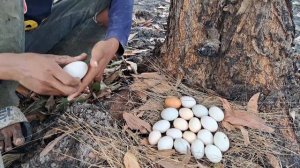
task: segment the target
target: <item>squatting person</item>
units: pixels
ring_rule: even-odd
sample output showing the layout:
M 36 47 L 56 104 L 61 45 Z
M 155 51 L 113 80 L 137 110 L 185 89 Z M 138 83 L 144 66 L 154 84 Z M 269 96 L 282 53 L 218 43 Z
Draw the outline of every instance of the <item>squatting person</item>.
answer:
M 0 3 L 0 148 L 1 152 L 10 151 L 13 147 L 22 145 L 25 142 L 24 133 L 21 128 L 28 123 L 25 116 L 18 107 L 19 100 L 15 93 L 16 87 L 20 84 L 33 91 L 42 95 L 61 95 L 68 96 L 68 99 L 72 99 L 79 95 L 96 77 L 101 77 L 106 66 L 115 55 L 121 55 L 127 42 L 131 27 L 133 0 L 62 0 L 53 4 L 53 0 L 1 0 Z M 67 41 L 67 37 L 75 34 L 74 31 L 80 32 L 79 28 L 85 27 L 86 23 L 99 24 L 99 32 L 103 38 L 95 42 L 91 51 L 90 66 L 89 70 L 86 76 L 82 81 L 72 77 L 62 70 L 61 66 L 74 61 L 87 59 L 87 54 L 82 54 L 75 57 L 47 54 L 54 46 L 58 45 L 61 41 L 66 40 L 64 44 L 74 45 L 72 49 L 76 50 L 77 40 Z M 100 26 L 106 26 L 105 30 Z

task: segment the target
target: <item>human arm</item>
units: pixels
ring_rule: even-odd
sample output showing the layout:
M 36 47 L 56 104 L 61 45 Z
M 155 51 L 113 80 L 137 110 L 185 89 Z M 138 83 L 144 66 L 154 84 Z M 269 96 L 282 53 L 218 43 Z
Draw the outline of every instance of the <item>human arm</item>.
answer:
M 74 61 L 83 60 L 86 58 L 86 53 L 76 57 L 60 56 L 43 54 L 27 53 L 18 54 L 10 53 L 0 53 L 0 80 L 12 80 L 17 81 L 24 86 L 29 89 L 37 93 L 44 95 L 69 95 L 77 91 L 80 83 L 80 80 L 72 77 L 64 71 L 62 69 L 59 65 L 64 65 Z
M 109 18 L 108 29 L 107 34 L 105 40 L 101 41 L 96 44 L 92 50 L 92 57 L 90 61 L 90 65 L 89 70 L 87 74 L 83 80 L 81 85 L 79 91 L 72 95 L 68 97 L 68 100 L 71 100 L 79 95 L 96 77 L 98 78 L 102 77 L 104 70 L 106 66 L 114 56 L 115 54 L 122 55 L 128 40 L 128 37 L 130 33 L 131 27 L 132 18 L 133 0 L 112 0 L 111 5 L 109 11 Z

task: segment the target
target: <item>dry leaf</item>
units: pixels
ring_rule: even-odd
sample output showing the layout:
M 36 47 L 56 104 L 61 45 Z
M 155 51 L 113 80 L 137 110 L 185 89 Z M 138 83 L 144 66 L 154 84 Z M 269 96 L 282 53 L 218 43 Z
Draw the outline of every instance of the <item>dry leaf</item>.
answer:
M 160 76 L 158 72 L 147 72 L 149 73 L 144 73 L 137 75 L 132 75 L 137 78 L 152 79 L 165 80 L 165 79 L 161 74 Z
M 247 146 L 250 144 L 249 134 L 247 130 L 242 126 L 238 126 L 236 127 L 240 129 L 244 139 L 244 143 L 246 147 Z
M 133 93 L 135 93 L 138 98 L 139 96 L 139 100 L 141 100 L 144 104 L 146 102 L 148 97 L 147 94 L 141 91 L 136 91 Z
M 240 110 L 239 111 L 235 110 L 233 110 L 229 102 L 225 99 L 220 98 L 223 103 L 223 107 L 225 110 L 225 116 L 224 121 L 226 121 L 234 125 L 242 126 L 246 126 L 250 128 L 256 129 L 267 132 L 271 133 L 274 132 L 274 129 L 270 127 L 265 124 L 264 120 L 257 116 L 253 113 L 248 112 Z
M 167 158 L 175 154 L 177 152 L 173 149 L 169 150 L 162 150 L 157 152 L 157 156 Z
M 149 145 L 150 145 L 148 139 L 146 138 L 142 138 L 144 139 L 140 140 L 140 145 L 146 145 L 144 146 Z
M 158 110 L 162 110 L 163 108 L 163 107 L 162 103 L 157 101 L 154 99 L 148 99 L 146 103 L 138 108 L 138 111 L 145 111 L 149 110 L 153 111 Z
M 225 121 L 222 121 L 221 125 L 222 123 L 222 128 L 223 126 L 226 130 L 231 131 L 235 130 L 235 127 L 229 123 Z
M 183 163 L 174 161 L 174 160 L 167 158 L 162 160 L 157 161 L 158 164 L 165 168 L 184 168 L 186 167 Z
M 128 153 L 127 151 L 124 157 L 124 162 L 125 168 L 140 168 L 140 166 L 138 162 L 136 157 L 135 156 L 135 155 L 128 151 Z
M 273 168 L 281 168 L 282 167 L 278 158 L 272 154 L 266 154 L 266 158 L 268 159 L 270 164 L 271 164 Z
M 49 111 L 47 112 L 51 112 L 53 109 L 55 105 L 55 101 L 54 96 L 50 96 L 45 105 L 45 108 Z
M 135 130 L 140 130 L 141 133 L 144 133 L 151 132 L 151 125 L 145 121 L 129 113 L 124 112 L 123 115 L 123 117 L 126 122 L 126 123 L 130 129 Z
M 168 84 L 169 83 L 165 81 L 161 81 L 161 83 L 152 88 L 151 87 L 151 91 L 155 92 L 156 93 L 163 94 L 168 92 L 172 90 L 174 88 Z
M 251 97 L 247 105 L 247 111 L 250 112 L 254 113 L 258 113 L 258 102 L 260 94 L 261 93 L 257 93 Z
M 55 139 L 56 140 L 51 141 L 42 151 L 40 154 L 40 157 L 44 157 L 45 156 L 53 149 L 55 145 L 67 135 L 67 133 L 65 133 L 63 134 Z

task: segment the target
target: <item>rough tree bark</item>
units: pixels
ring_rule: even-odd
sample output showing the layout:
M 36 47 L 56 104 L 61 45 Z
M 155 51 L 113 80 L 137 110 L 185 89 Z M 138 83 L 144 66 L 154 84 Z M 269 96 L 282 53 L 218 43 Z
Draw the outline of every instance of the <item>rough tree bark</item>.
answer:
M 172 0 L 171 5 L 168 31 L 166 41 L 161 50 L 161 54 L 166 68 L 171 74 L 184 76 L 185 82 L 195 87 L 204 88 L 213 90 L 222 95 L 234 99 L 241 99 L 242 94 L 248 95 L 248 97 L 257 92 L 262 92 L 266 94 L 281 89 L 284 85 L 285 81 L 285 77 L 292 65 L 292 63 L 289 58 L 293 41 L 294 33 L 294 26 L 292 18 L 291 2 L 288 0 Z
M 288 118 L 288 105 L 277 102 L 283 102 L 285 96 L 283 92 L 285 85 L 288 81 L 287 76 L 292 71 L 293 63 L 291 57 L 293 53 L 292 49 L 294 34 L 294 26 L 292 18 L 292 6 L 290 0 L 172 0 L 168 25 L 167 37 L 165 42 L 160 51 L 163 63 L 169 73 L 180 79 L 183 78 L 183 81 L 194 88 L 202 88 L 212 90 L 221 95 L 234 100 L 249 100 L 249 97 L 258 92 L 261 92 L 268 97 L 264 101 L 271 103 L 264 109 L 273 108 L 277 104 L 277 112 L 281 112 L 285 117 L 278 118 L 279 128 L 287 128 L 285 129 L 280 129 L 282 136 L 290 140 L 295 146 L 293 149 L 299 150 L 299 146 L 290 122 Z M 291 164 L 296 161 L 290 160 Z

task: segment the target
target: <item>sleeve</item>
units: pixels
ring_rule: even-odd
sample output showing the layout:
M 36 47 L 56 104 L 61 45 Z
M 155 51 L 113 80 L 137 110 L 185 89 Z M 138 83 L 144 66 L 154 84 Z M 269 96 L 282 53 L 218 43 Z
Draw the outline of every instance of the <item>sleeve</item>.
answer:
M 132 21 L 133 1 L 134 0 L 112 0 L 109 11 L 109 21 L 108 30 L 106 35 L 106 39 L 113 38 L 115 38 L 119 40 L 120 46 L 117 52 L 118 57 L 119 56 L 123 55 L 125 47 L 126 47 L 131 28 Z

